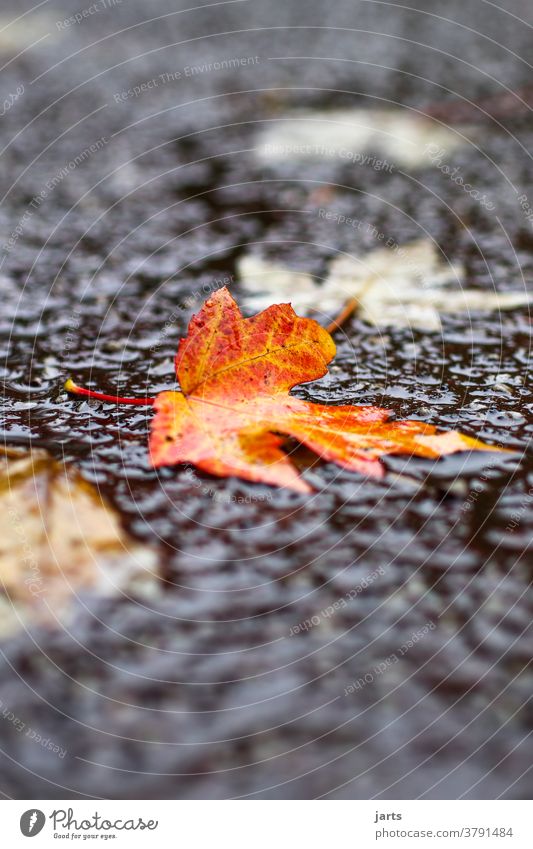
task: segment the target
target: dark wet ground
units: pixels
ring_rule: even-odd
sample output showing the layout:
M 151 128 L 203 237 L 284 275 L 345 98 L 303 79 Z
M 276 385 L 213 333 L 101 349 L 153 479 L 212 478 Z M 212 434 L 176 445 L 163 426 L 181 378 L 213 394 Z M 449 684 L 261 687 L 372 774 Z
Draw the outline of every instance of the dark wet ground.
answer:
M 203 296 L 181 309 L 183 299 L 234 277 L 236 261 L 251 244 L 260 255 L 321 275 L 334 252 L 374 248 L 368 235 L 318 217 L 317 185 L 334 184 L 330 208 L 370 222 L 400 243 L 429 234 L 451 260 L 466 263 L 469 286 L 509 291 L 532 285 L 533 231 L 516 197 L 525 193 L 533 204 L 533 124 L 521 105 L 496 121 L 471 108 L 482 138 L 452 159 L 497 204 L 494 213 L 484 209 L 435 168 L 389 174 L 339 161 L 259 167 L 252 154 L 258 123 L 291 108 L 399 104 L 418 107 L 461 98 L 486 98 L 533 83 L 530 57 L 532 9 L 526 0 L 508 3 L 506 13 L 485 2 L 418 3 L 422 14 L 383 3 L 249 1 L 178 13 L 191 4 L 125 0 L 60 31 L 55 23 L 79 11 L 79 3 L 53 2 L 18 23 L 26 34 L 35 17 L 37 46 L 12 59 L 25 45 L 2 47 L 2 92 L 26 91 L 1 119 L 0 224 L 4 243 L 22 220 L 22 234 L 5 254 L 0 271 L 4 431 L 9 444 L 41 444 L 75 463 L 112 501 L 132 535 L 158 549 L 166 582 L 152 601 L 90 601 L 67 631 L 22 633 L 3 644 L 1 699 L 21 720 L 68 751 L 61 759 L 3 721 L 0 790 L 9 797 L 302 798 L 524 798 L 532 793 L 531 554 L 533 465 L 526 455 L 533 428 L 533 397 L 529 384 L 531 325 L 528 310 L 443 318 L 444 335 L 390 329 L 383 334 L 354 317 L 338 335 L 338 356 L 328 378 L 297 393 L 320 403 L 381 403 L 402 417 L 419 418 L 519 450 L 523 458 L 456 457 L 434 464 L 392 460 L 383 482 L 370 482 L 323 463 L 307 473 L 320 492 L 312 498 L 176 469 L 150 470 L 145 450 L 150 410 L 73 400 L 60 389 L 67 375 L 105 391 L 152 395 L 171 384 L 174 348 Z M 186 76 L 189 65 L 248 55 L 261 60 L 245 67 Z M 180 72 L 181 77 L 120 103 L 117 95 L 153 77 Z M 102 137 L 101 148 L 48 190 L 45 185 L 72 159 Z M 357 598 L 328 616 L 320 613 L 355 589 Z M 5 2 L 1 12 L 9 19 L 30 6 Z M 426 634 L 401 655 L 402 644 L 429 623 Z M 319 623 L 294 634 L 295 626 L 314 617 Z

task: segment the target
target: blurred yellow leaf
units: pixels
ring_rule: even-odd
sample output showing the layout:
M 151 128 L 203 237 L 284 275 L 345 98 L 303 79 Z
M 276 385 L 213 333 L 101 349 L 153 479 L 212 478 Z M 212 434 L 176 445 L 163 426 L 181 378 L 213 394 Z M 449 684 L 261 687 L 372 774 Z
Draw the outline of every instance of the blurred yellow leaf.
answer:
M 153 552 L 130 538 L 121 528 L 116 515 L 103 501 L 97 489 L 85 481 L 77 470 L 53 459 L 44 450 L 29 451 L 0 447 L 0 593 L 0 635 L 4 635 L 31 621 L 51 623 L 61 621 L 72 612 L 74 598 L 80 593 L 92 593 L 110 596 L 121 592 L 144 593 L 154 584 L 156 560 Z

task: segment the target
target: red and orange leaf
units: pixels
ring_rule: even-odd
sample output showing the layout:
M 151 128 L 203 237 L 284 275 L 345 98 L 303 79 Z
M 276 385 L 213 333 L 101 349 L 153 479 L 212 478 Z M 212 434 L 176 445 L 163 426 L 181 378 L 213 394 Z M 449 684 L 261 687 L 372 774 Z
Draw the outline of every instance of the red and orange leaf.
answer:
M 433 458 L 464 450 L 499 450 L 455 431 L 438 433 L 434 426 L 415 421 L 386 422 L 390 414 L 386 409 L 369 406 L 332 406 L 309 403 L 291 396 L 289 392 L 294 386 L 323 377 L 335 353 L 335 345 L 329 333 L 313 320 L 298 317 L 288 303 L 272 306 L 252 318 L 245 319 L 227 289 L 222 288 L 206 301 L 198 314 L 191 320 L 187 337 L 181 340 L 176 358 L 176 372 L 181 391 L 166 391 L 157 395 L 149 445 L 152 464 L 157 467 L 177 463 L 191 463 L 205 471 L 218 476 L 234 476 L 309 493 L 312 489 L 300 476 L 287 455 L 283 452 L 280 434 L 292 436 L 322 457 L 348 469 L 376 477 L 383 477 L 384 469 L 379 459 L 383 455 L 404 454 Z

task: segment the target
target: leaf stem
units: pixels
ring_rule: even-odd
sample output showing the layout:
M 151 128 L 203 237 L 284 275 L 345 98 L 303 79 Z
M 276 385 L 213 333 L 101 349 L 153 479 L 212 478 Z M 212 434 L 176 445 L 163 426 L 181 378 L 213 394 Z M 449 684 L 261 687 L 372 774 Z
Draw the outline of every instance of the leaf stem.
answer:
M 471 101 L 463 99 L 456 99 L 448 101 L 440 101 L 429 103 L 421 109 L 421 114 L 443 121 L 452 123 L 469 122 L 482 119 L 502 120 L 507 117 L 519 116 L 521 112 L 530 111 L 533 98 L 533 86 L 529 85 L 509 91 Z
M 340 328 L 352 314 L 358 305 L 358 302 L 356 298 L 350 298 L 346 303 L 343 308 L 334 320 L 326 326 L 326 330 L 331 333 Z
M 147 399 L 126 398 L 116 395 L 110 395 L 83 388 L 76 384 L 69 378 L 64 385 L 64 389 L 71 394 L 80 395 L 99 400 L 117 403 L 118 404 L 137 405 L 152 406 L 155 399 L 145 398 Z

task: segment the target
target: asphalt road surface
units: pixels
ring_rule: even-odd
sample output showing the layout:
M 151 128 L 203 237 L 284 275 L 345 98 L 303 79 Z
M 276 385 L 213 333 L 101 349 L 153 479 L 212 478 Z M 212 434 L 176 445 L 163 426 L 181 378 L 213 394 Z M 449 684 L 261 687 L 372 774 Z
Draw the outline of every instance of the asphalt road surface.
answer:
M 135 0 L 30 4 L 3 0 L 0 24 L 3 114 L 0 120 L 2 428 L 7 445 L 41 447 L 74 465 L 110 501 L 130 535 L 156 553 L 159 572 L 147 597 L 80 595 L 65 627 L 28 626 L 2 638 L 0 663 L 0 792 L 13 798 L 528 798 L 533 790 L 531 729 L 533 467 L 528 455 L 533 409 L 529 368 L 531 324 L 528 308 L 442 313 L 442 333 L 398 326 L 376 328 L 356 313 L 335 336 L 339 351 L 329 377 L 296 390 L 297 396 L 323 403 L 369 403 L 511 448 L 515 455 L 463 455 L 437 462 L 388 460 L 385 479 L 371 482 L 324 462 L 303 471 L 318 492 L 308 497 L 232 479 L 219 479 L 182 467 L 151 470 L 145 450 L 151 410 L 73 399 L 61 390 L 65 378 L 131 396 L 151 394 L 173 385 L 172 354 L 207 292 L 226 282 L 239 299 L 238 261 L 249 254 L 324 278 L 333 255 L 363 255 L 380 246 L 371 228 L 399 244 L 430 238 L 446 263 L 463 266 L 465 285 L 481 292 L 526 292 L 533 279 L 532 67 L 529 63 L 533 10 L 526 0 L 508 2 L 505 11 L 484 0 L 400 4 L 383 2 L 268 0 L 206 4 Z M 398 109 L 463 134 L 463 146 L 413 168 L 389 155 L 390 170 L 336 156 L 263 158 L 256 153 L 261 131 L 296 110 Z M 455 167 L 487 203 L 458 184 L 442 166 Z M 339 215 L 371 223 L 362 229 L 338 221 Z

